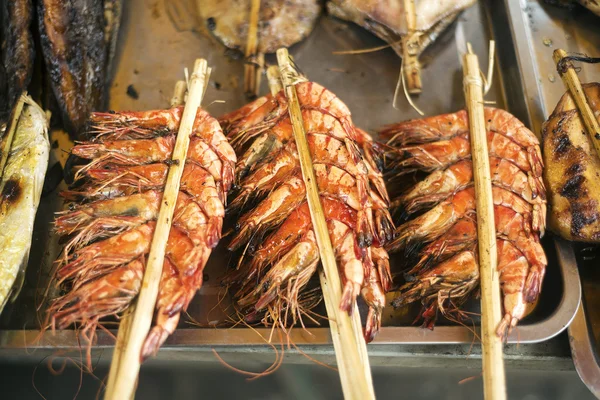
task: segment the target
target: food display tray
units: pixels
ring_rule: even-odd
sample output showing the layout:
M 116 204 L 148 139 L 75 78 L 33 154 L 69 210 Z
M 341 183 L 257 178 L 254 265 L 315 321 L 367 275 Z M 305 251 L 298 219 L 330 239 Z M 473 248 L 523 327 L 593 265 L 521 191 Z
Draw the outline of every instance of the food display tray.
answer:
M 191 67 L 195 58 L 204 56 L 213 70 L 204 105 L 214 116 L 236 109 L 246 102 L 241 81 L 243 64 L 214 39 L 197 29 L 201 25 L 194 16 L 193 1 L 161 2 L 132 0 L 125 3 L 110 95 L 110 108 L 116 110 L 141 110 L 167 107 L 176 80 L 183 78 L 183 67 Z M 401 95 L 395 109 L 392 102 L 401 60 L 389 49 L 360 54 L 334 55 L 335 50 L 354 50 L 381 46 L 382 42 L 360 27 L 323 15 L 310 37 L 289 49 L 303 73 L 330 89 L 349 106 L 357 126 L 372 132 L 383 125 L 419 116 Z M 512 19 L 517 15 L 526 20 L 527 12 L 513 9 L 520 2 L 508 1 L 481 1 L 459 17 L 466 38 L 480 57 L 483 69 L 487 69 L 487 54 L 489 39 L 496 40 L 498 50 L 493 85 L 486 99 L 509 111 L 538 132 L 541 120 L 539 92 L 531 89 L 538 84 L 529 75 L 536 61 L 531 52 L 521 51 L 531 37 L 522 37 L 522 27 Z M 15 302 L 6 308 L 0 320 L 0 350 L 26 348 L 76 349 L 80 346 L 75 329 L 39 332 L 45 320 L 43 299 L 57 294 L 49 282 L 52 266 L 60 251 L 58 239 L 52 232 L 53 214 L 64 206 L 58 192 L 66 186 L 62 183 L 43 198 L 38 212 L 30 260 L 22 292 Z M 242 325 L 232 327 L 218 323 L 226 319 L 223 309 L 229 301 L 218 279 L 234 261 L 224 248 L 226 237 L 212 255 L 206 268 L 205 283 L 191 304 L 178 329 L 165 343 L 164 348 L 179 349 L 216 346 L 264 346 L 272 331 L 266 328 L 251 329 Z M 512 343 L 540 342 L 557 335 L 569 325 L 579 304 L 581 293 L 580 283 L 572 248 L 565 242 L 547 236 L 543 242 L 549 262 L 539 302 L 507 339 Z M 424 92 L 413 100 L 428 116 L 456 111 L 464 107 L 461 66 L 455 38 L 455 23 L 422 54 Z M 388 306 L 384 312 L 382 329 L 372 344 L 432 344 L 473 342 L 479 321 L 476 317 L 462 325 L 450 322 L 441 317 L 433 331 L 413 324 L 421 306 L 416 306 L 395 310 Z M 306 328 L 291 329 L 290 338 L 296 345 L 332 345 L 326 319 L 319 326 L 308 323 Z M 51 164 L 64 164 L 69 143 L 61 132 L 53 131 L 51 140 L 56 144 L 48 174 L 61 169 Z M 112 347 L 115 338 L 99 330 L 95 348 Z M 164 4 L 172 7 L 176 2 L 182 10 L 175 24 Z M 465 306 L 476 315 L 478 302 L 475 298 Z M 398 261 L 392 257 L 392 271 L 399 274 Z M 264 79 L 262 93 L 268 93 Z M 273 63 L 274 59 L 271 54 L 266 61 Z
M 552 51 L 557 48 L 562 48 L 571 53 L 585 54 L 591 57 L 598 57 L 600 53 L 600 33 L 597 29 L 599 18 L 582 8 L 569 11 L 544 4 L 540 1 L 513 2 L 507 1 L 507 9 L 513 22 L 511 28 L 520 40 L 515 41 L 517 53 L 524 56 L 518 58 L 525 61 L 520 67 L 524 74 L 524 80 L 530 84 L 526 85 L 525 98 L 534 100 L 528 102 L 533 124 L 537 129 L 553 110 L 558 101 L 565 91 L 564 87 L 556 71 L 552 58 Z M 600 314 L 597 309 L 600 299 L 600 248 L 582 244 L 575 244 L 574 250 L 568 249 L 568 256 L 572 263 L 574 254 L 581 278 L 582 298 L 574 318 L 568 329 L 570 343 L 574 364 L 582 380 L 595 395 L 600 399 Z M 578 73 L 582 82 L 598 82 L 600 78 L 600 64 L 582 64 Z

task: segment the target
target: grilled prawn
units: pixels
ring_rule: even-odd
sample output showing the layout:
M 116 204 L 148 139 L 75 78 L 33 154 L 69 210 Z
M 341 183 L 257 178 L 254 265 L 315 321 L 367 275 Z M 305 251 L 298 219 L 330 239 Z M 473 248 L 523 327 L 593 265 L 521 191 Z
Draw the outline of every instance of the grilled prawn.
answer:
M 146 112 L 94 113 L 91 118 L 93 140 L 75 145 L 72 154 L 86 160 L 86 164 L 79 166 L 75 174 L 75 186 L 63 195 L 72 202 L 68 210 L 59 214 L 55 222 L 56 232 L 68 239 L 54 277 L 66 293 L 54 301 L 49 310 L 52 326 L 64 328 L 74 323 L 81 324 L 82 332 L 92 339 L 98 322 L 106 316 L 117 315 L 126 309 L 139 291 L 159 209 L 167 173 L 183 108 L 179 108 Z M 154 324 L 144 344 L 142 358 L 154 354 L 176 327 L 180 316 L 202 284 L 202 271 L 211 252 L 221 237 L 225 198 L 232 184 L 236 157 L 216 120 L 203 110 L 198 110 L 167 244 L 156 309 Z
M 303 311 L 298 302 L 299 297 L 316 270 L 319 257 L 302 177 L 284 92 L 260 98 L 239 110 L 221 118 L 221 122 L 239 157 L 236 172 L 237 189 L 230 204 L 231 211 L 242 211 L 236 231 L 229 245 L 231 250 L 245 249 L 238 268 L 224 280 L 233 290 L 238 305 L 252 318 L 266 314 L 264 322 L 286 325 L 286 316 L 294 322 L 301 319 Z M 373 145 L 368 135 L 354 127 L 347 107 L 332 93 L 316 83 L 304 82 L 296 86 L 321 199 L 344 285 L 341 309 L 350 312 L 357 297 L 360 293 L 370 309 L 364 337 L 370 341 L 381 325 L 381 314 L 385 301 L 384 293 L 390 289 L 391 281 L 388 257 L 382 245 L 391 239 L 394 229 L 388 209 L 388 195 L 372 151 Z M 253 256 L 248 260 L 247 249 L 251 249 Z
M 381 133 L 389 138 L 388 145 L 379 145 L 380 150 L 385 154 L 388 177 L 392 179 L 417 171 L 429 173 L 426 177 L 394 200 L 393 205 L 402 209 L 405 216 L 411 216 L 418 212 L 423 213 L 398 227 L 395 238 L 386 246 L 389 251 L 403 251 L 414 261 L 406 275 L 408 281 L 400 290 L 400 294 L 393 302 L 394 307 L 420 300 L 424 306 L 423 316 L 426 326 L 432 327 L 438 310 L 443 313 L 462 304 L 478 285 L 476 210 L 468 127 L 468 117 L 465 110 L 457 113 L 410 121 L 386 127 Z M 514 117 L 501 109 L 485 108 L 488 134 L 498 252 L 498 269 L 504 297 L 504 317 L 497 330 L 498 335 L 505 337 L 525 314 L 527 304 L 535 301 L 539 294 L 547 260 L 539 240 L 545 230 L 546 208 L 545 188 L 542 179 L 543 166 L 538 139 Z

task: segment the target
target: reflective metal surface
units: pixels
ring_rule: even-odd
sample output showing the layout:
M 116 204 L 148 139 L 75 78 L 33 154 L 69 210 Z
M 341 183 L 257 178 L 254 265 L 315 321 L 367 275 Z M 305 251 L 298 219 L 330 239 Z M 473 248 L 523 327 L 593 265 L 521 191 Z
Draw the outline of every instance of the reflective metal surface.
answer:
M 600 272 L 598 265 L 600 258 L 600 247 L 594 248 L 578 244 L 577 249 L 579 267 L 582 278 L 582 286 L 583 294 L 581 304 L 568 331 L 573 362 L 582 380 L 595 395 L 600 399 L 600 310 L 597 306 L 600 302 Z
M 533 125 L 538 132 L 542 124 L 552 111 L 565 90 L 563 83 L 557 73 L 552 57 L 553 49 L 560 48 L 572 53 L 582 53 L 596 58 L 600 53 L 600 33 L 597 28 L 600 21 L 596 16 L 580 7 L 570 11 L 544 4 L 539 0 L 519 1 L 504 0 L 510 17 L 513 36 L 518 38 L 515 43 L 525 84 L 525 93 Z M 575 366 L 581 378 L 596 397 L 600 398 L 600 366 L 598 341 L 600 336 L 600 314 L 595 311 L 600 300 L 600 274 L 596 272 L 600 258 L 600 251 L 595 249 L 595 261 L 582 262 L 581 256 L 579 262 L 582 284 L 583 297 L 573 321 L 569 327 L 569 341 Z M 582 64 L 578 73 L 582 82 L 598 82 L 600 78 L 600 64 Z M 577 245 L 576 250 L 580 255 L 584 246 Z M 569 248 L 568 258 L 573 259 L 573 250 Z
M 190 67 L 197 56 L 206 57 L 213 70 L 205 101 L 206 107 L 214 116 L 236 109 L 245 103 L 241 82 L 243 62 L 228 58 L 223 47 L 212 38 L 192 31 L 177 31 L 166 14 L 163 2 L 133 0 L 126 2 L 111 94 L 111 109 L 139 109 L 166 108 L 175 80 L 182 78 L 183 67 Z M 404 99 L 400 99 L 398 109 L 391 107 L 400 61 L 392 50 L 356 55 L 331 55 L 334 50 L 362 49 L 381 45 L 380 41 L 358 27 L 324 16 L 311 36 L 291 49 L 296 62 L 310 79 L 321 83 L 338 95 L 352 110 L 354 122 L 363 129 L 374 130 L 383 125 L 419 116 Z M 79 349 L 75 330 L 39 333 L 39 327 L 44 318 L 43 307 L 37 309 L 46 292 L 50 268 L 59 251 L 57 240 L 51 233 L 52 213 L 63 208 L 57 191 L 43 199 L 38 217 L 34 242 L 25 288 L 17 302 L 0 317 L 0 352 L 20 348 L 37 349 Z M 525 62 L 516 54 L 509 18 L 513 10 L 501 1 L 489 1 L 474 6 L 461 16 L 466 37 L 480 57 L 483 70 L 487 69 L 487 46 L 490 38 L 496 39 L 499 53 L 493 88 L 485 99 L 495 101 L 498 107 L 506 108 L 529 125 L 531 121 L 539 121 L 536 112 L 539 100 L 529 89 Z M 204 351 L 213 346 L 241 346 L 244 351 L 251 352 L 264 347 L 271 334 L 270 329 L 214 328 L 214 322 L 224 319 L 223 307 L 228 304 L 217 281 L 229 264 L 231 256 L 220 246 L 213 254 L 206 269 L 205 283 L 188 310 L 189 317 L 169 339 L 163 347 L 165 351 Z M 544 341 L 558 334 L 569 324 L 578 306 L 581 292 L 576 266 L 569 245 L 547 239 L 544 243 L 550 262 L 539 302 L 531 314 L 524 319 L 508 338 L 512 344 Z M 426 114 L 432 115 L 459 110 L 464 107 L 462 88 L 462 72 L 454 39 L 453 25 L 422 55 L 424 91 L 415 101 Z M 464 327 L 441 318 L 433 331 L 412 324 L 420 305 L 404 309 L 386 309 L 381 331 L 369 351 L 392 344 L 432 344 L 471 343 L 474 339 L 469 320 Z M 324 320 L 321 326 L 309 325 L 306 330 L 298 328 L 292 330 L 291 339 L 295 344 L 309 347 L 331 349 L 328 329 Z M 105 333 L 100 333 L 95 348 L 111 347 L 115 340 Z M 65 142 L 60 141 L 55 158 L 64 161 Z M 125 92 L 131 84 L 139 94 L 139 100 L 128 97 Z M 478 300 L 473 300 L 466 306 L 475 314 L 478 310 Z M 473 325 L 477 327 L 478 319 L 473 318 Z M 263 81 L 263 94 L 268 91 Z M 269 55 L 267 61 L 275 62 Z
M 585 310 L 585 306 L 582 302 L 568 330 L 569 334 L 569 342 L 571 346 L 573 362 L 578 373 L 581 379 L 596 397 L 600 399 L 600 368 L 594 335 L 590 330 L 589 323 Z

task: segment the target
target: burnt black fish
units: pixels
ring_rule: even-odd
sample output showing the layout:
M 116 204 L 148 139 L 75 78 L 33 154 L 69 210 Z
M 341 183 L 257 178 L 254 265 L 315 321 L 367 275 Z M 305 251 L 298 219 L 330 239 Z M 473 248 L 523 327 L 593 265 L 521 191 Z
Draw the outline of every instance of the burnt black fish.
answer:
M 32 0 L 0 0 L 1 29 L 2 45 L 2 58 L 1 62 L 4 76 L 4 88 L 0 85 L 0 97 L 5 97 L 4 109 L 10 108 L 24 90 L 26 90 L 31 80 L 35 51 L 30 27 L 33 13 Z
M 106 90 L 106 78 L 107 56 L 105 34 L 104 2 L 100 0 L 39 0 L 37 9 L 42 51 L 52 88 L 61 110 L 63 122 L 70 134 L 76 137 L 81 131 L 90 112 L 103 108 Z

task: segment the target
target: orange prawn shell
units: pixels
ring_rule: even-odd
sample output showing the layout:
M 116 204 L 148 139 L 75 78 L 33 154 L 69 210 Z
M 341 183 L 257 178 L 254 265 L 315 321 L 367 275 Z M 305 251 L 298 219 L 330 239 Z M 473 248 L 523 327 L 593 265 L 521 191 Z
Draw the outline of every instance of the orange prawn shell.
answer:
M 256 247 L 252 259 L 242 263 L 225 281 L 235 288 L 234 298 L 244 307 L 250 307 L 249 315 L 254 318 L 257 311 L 267 304 L 273 309 L 295 310 L 298 292 L 293 293 L 284 287 L 297 284 L 290 276 L 291 266 L 285 265 L 298 250 L 299 243 L 305 243 L 306 251 L 310 248 L 314 235 L 305 197 L 305 191 L 300 170 L 285 94 L 281 92 L 267 96 L 222 117 L 221 121 L 233 146 L 239 154 L 236 182 L 241 189 L 230 204 L 234 210 L 243 209 L 253 199 L 260 200 L 257 206 L 243 214 L 238 223 L 239 229 L 234 235 L 229 248 Z M 392 237 L 393 225 L 388 209 L 388 197 L 381 173 L 374 161 L 372 141 L 365 133 L 354 128 L 348 108 L 332 92 L 313 82 L 305 82 L 295 85 L 298 97 L 328 228 L 336 253 L 344 286 L 343 302 L 339 306 L 344 310 L 350 310 L 356 297 L 362 292 L 371 310 L 365 336 L 369 341 L 380 327 L 382 296 L 378 295 L 390 287 L 389 261 L 385 249 L 380 253 L 371 250 Z M 263 233 L 273 230 L 265 240 L 260 240 Z M 304 263 L 307 271 L 311 271 L 312 263 Z M 278 290 L 283 293 L 275 297 L 273 290 Z
M 388 146 L 379 146 L 388 158 L 392 176 L 419 171 L 432 172 L 427 178 L 405 193 L 396 201 L 408 215 L 421 211 L 425 212 L 400 226 L 395 240 L 388 245 L 390 250 L 404 249 L 409 256 L 418 254 L 409 274 L 411 280 L 402 288 L 393 305 L 399 306 L 418 300 L 423 302 L 425 310 L 422 314 L 426 326 L 432 327 L 437 309 L 446 314 L 444 296 L 451 296 L 454 302 L 461 303 L 476 286 L 476 279 L 453 281 L 463 266 L 477 264 L 456 262 L 456 257 L 476 250 L 476 234 L 474 197 L 470 167 L 470 144 L 468 138 L 468 113 L 464 111 L 404 122 L 385 127 L 380 133 L 388 139 Z M 535 135 L 513 116 L 505 111 L 493 108 L 484 108 L 492 171 L 494 205 L 499 247 L 499 266 L 505 303 L 505 318 L 498 328 L 498 335 L 505 336 L 525 314 L 532 303 L 537 301 L 547 262 L 543 249 L 539 241 L 545 230 L 546 210 L 545 187 L 541 176 L 543 167 L 539 142 Z M 453 286 L 454 293 L 446 291 Z
M 90 119 L 92 141 L 75 145 L 73 154 L 90 161 L 78 170 L 77 178 L 85 183 L 65 193 L 68 198 L 89 201 L 59 215 L 56 221 L 56 231 L 71 237 L 57 270 L 58 283 L 67 284 L 68 292 L 50 306 L 51 318 L 61 327 L 79 320 L 92 333 L 99 318 L 121 312 L 138 293 L 141 274 L 132 275 L 132 266 L 143 266 L 151 241 L 164 185 L 183 108 L 140 112 L 94 113 Z M 152 355 L 177 326 L 181 310 L 185 310 L 202 283 L 202 272 L 212 249 L 220 239 L 224 213 L 224 200 L 232 184 L 236 157 L 218 122 L 203 109 L 199 109 L 195 121 L 172 224 L 167 242 L 165 260 L 158 296 L 155 323 L 146 340 L 141 357 Z M 121 279 L 125 276 L 133 277 L 126 291 Z M 96 294 L 100 287 L 104 288 L 100 299 Z

